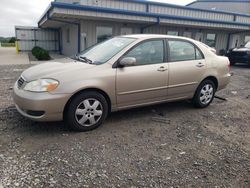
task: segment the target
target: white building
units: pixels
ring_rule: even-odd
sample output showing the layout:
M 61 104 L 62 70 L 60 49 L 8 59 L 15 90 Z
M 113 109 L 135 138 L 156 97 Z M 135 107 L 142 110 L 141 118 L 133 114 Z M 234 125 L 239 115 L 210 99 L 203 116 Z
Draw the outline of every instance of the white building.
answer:
M 195 8 L 188 6 L 182 6 L 152 2 L 141 0 L 57 0 L 50 4 L 48 8 L 42 16 L 38 23 L 39 28 L 54 30 L 58 31 L 58 35 L 54 37 L 58 44 L 58 50 L 65 55 L 72 55 L 96 43 L 104 40 L 110 37 L 120 35 L 136 33 L 150 33 L 176 35 L 190 37 L 203 42 L 212 47 L 215 47 L 218 51 L 222 49 L 227 49 L 244 44 L 245 40 L 249 40 L 250 32 L 250 15 L 241 13 L 221 11 L 222 10 L 206 10 L 199 8 Z

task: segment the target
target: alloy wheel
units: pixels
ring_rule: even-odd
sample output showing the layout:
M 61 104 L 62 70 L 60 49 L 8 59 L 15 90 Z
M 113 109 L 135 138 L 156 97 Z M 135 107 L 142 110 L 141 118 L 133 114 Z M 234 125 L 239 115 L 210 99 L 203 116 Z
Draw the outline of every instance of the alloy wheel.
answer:
M 206 105 L 211 102 L 212 98 L 213 100 L 214 91 L 213 86 L 210 84 L 206 84 L 206 86 L 205 84 L 201 90 L 200 95 L 200 102 L 205 105 Z
M 88 98 L 81 102 L 77 107 L 75 113 L 75 117 L 78 123 L 83 126 L 88 127 L 94 125 L 101 119 L 103 112 L 103 107 L 101 103 L 101 102 L 96 99 L 92 98 Z

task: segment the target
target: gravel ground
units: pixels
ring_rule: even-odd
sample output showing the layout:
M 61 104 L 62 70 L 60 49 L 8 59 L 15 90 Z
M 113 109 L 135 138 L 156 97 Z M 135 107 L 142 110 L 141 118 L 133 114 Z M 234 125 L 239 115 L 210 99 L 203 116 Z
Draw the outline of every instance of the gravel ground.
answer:
M 62 122 L 54 123 L 35 123 L 20 116 L 14 108 L 11 96 L 11 87 L 23 69 L 30 65 L 13 65 L 11 66 L 0 66 L 0 188 L 5 187 L 123 187 L 244 187 L 250 187 L 250 72 L 250 68 L 239 66 L 232 69 L 235 74 L 228 88 L 218 93 L 219 96 L 226 97 L 229 101 L 214 100 L 210 107 L 201 110 L 195 109 L 187 102 L 177 102 L 113 113 L 107 120 L 105 124 L 96 130 L 86 133 L 69 132 Z M 159 121 L 159 117 L 164 120 Z

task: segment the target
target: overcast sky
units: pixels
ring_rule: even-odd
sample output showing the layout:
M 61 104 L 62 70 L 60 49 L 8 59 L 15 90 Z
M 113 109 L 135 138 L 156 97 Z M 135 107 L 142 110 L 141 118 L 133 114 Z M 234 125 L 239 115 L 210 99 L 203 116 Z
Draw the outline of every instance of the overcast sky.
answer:
M 0 9 L 0 36 L 8 37 L 10 36 L 14 36 L 14 27 L 15 25 L 22 26 L 37 26 L 37 23 L 42 14 L 48 6 L 49 4 L 52 0 L 1 0 Z M 188 4 L 189 3 L 193 1 L 191 0 L 150 0 L 152 1 L 156 1 L 175 4 L 184 5 Z

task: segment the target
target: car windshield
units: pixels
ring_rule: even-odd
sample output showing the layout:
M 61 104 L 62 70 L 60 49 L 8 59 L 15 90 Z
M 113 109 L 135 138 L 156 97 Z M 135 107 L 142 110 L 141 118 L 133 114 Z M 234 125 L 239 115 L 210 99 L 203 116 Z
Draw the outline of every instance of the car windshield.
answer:
M 245 46 L 246 48 L 250 48 L 250 41 L 246 43 Z
M 83 62 L 97 65 L 105 63 L 122 50 L 137 39 L 133 38 L 119 37 L 114 37 L 114 38 L 107 40 L 101 43 L 95 45 L 81 52 L 75 56 L 76 59 Z

